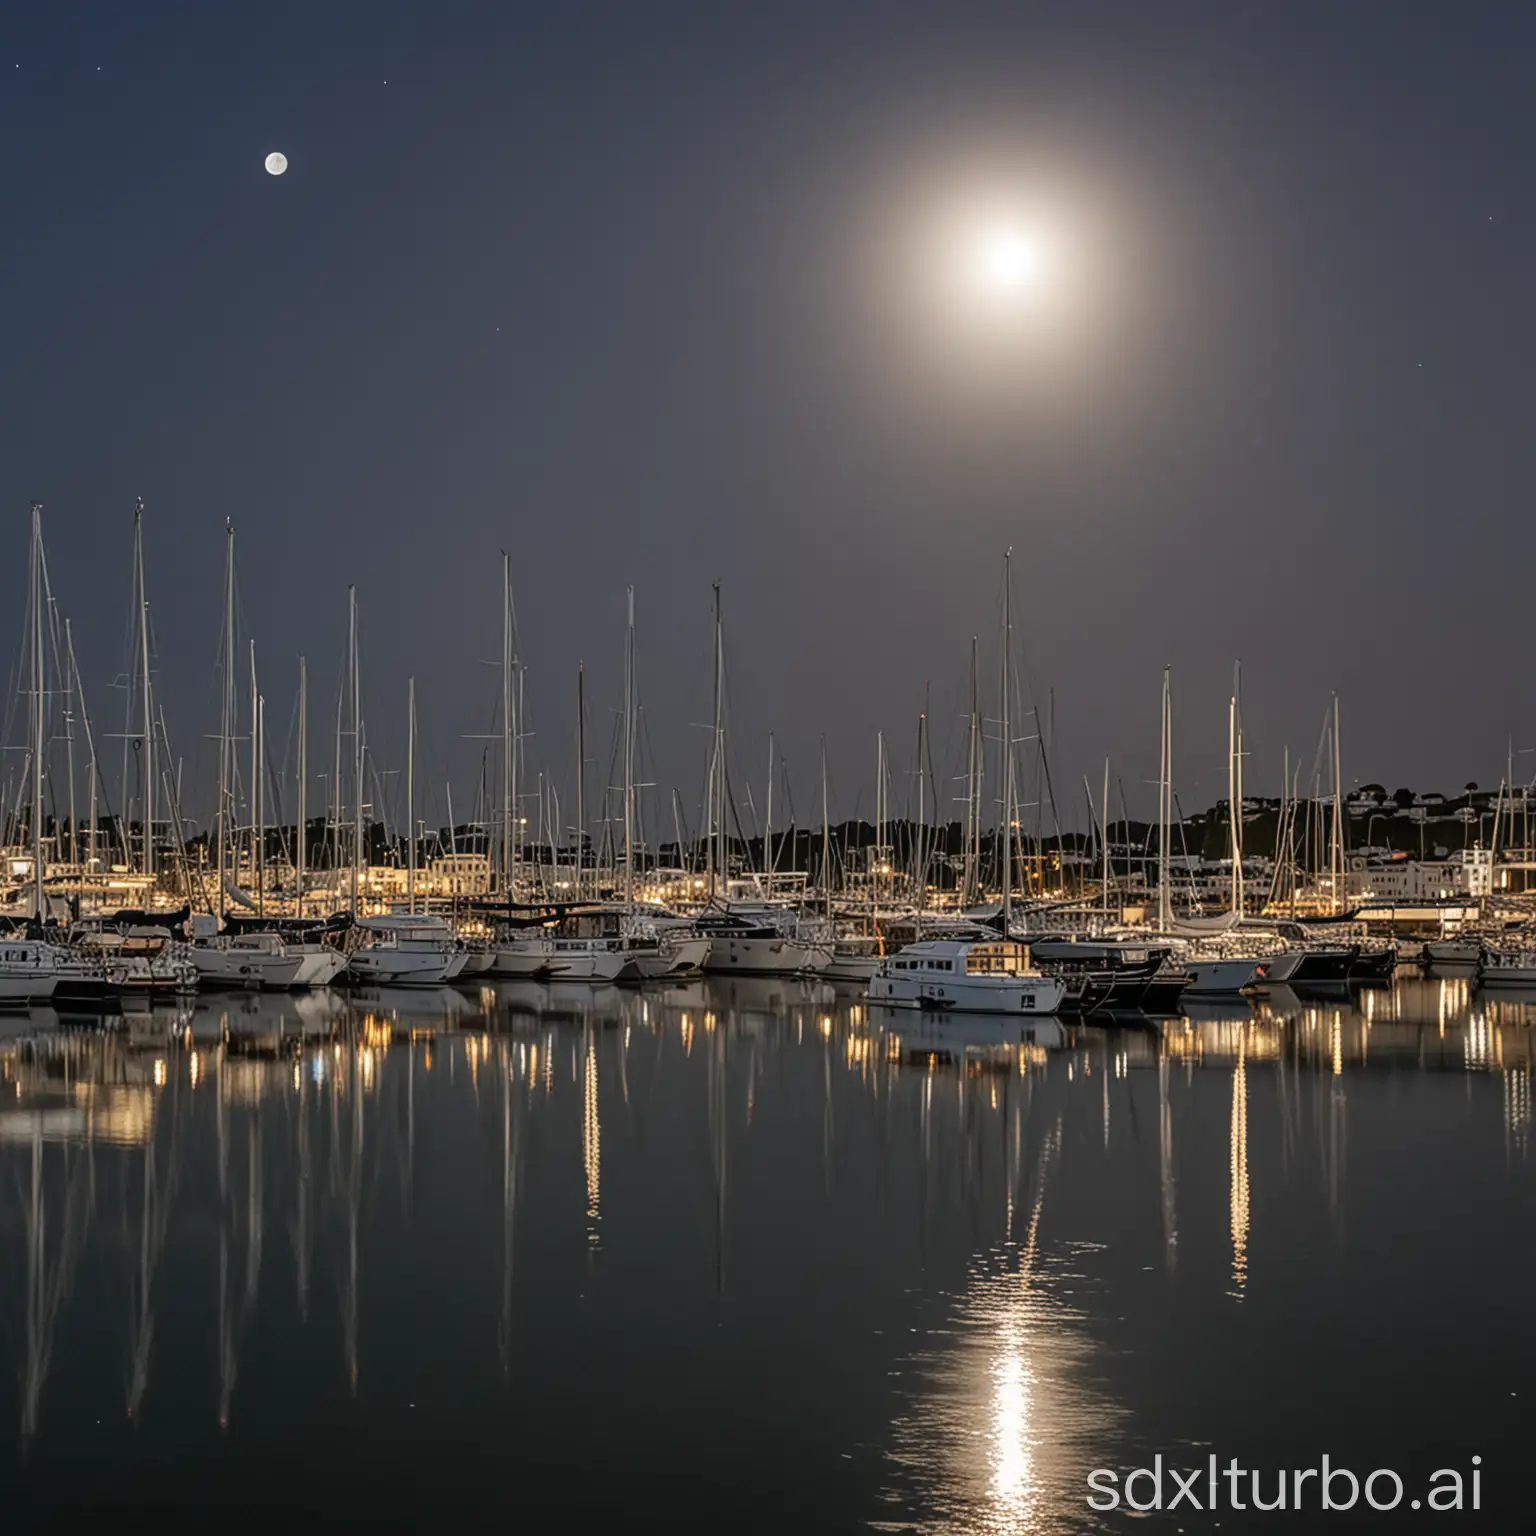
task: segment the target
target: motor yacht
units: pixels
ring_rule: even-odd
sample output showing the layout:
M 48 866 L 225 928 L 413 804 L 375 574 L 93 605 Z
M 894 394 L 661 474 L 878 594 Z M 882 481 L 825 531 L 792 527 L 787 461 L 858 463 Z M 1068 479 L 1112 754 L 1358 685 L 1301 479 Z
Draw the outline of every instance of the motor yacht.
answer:
M 450 931 L 440 918 L 392 915 L 361 919 L 357 926 L 365 936 L 363 943 L 352 952 L 346 972 L 353 981 L 380 986 L 438 986 L 445 983 L 463 960 Z
M 870 1002 L 884 1006 L 958 1012 L 1050 1015 L 1058 1011 L 1067 991 L 1060 977 L 1048 976 L 1033 968 L 1028 947 L 1011 939 L 975 940 L 924 940 L 904 947 L 896 953 L 883 958 L 870 984 Z

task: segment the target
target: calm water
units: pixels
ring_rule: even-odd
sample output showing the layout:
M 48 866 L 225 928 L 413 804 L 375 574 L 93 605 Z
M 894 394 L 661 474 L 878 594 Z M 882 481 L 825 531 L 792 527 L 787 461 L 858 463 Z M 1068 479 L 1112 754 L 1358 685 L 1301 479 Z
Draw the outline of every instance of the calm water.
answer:
M 1480 1515 L 1367 1514 L 1374 1528 L 1523 1529 L 1521 1484 L 1536 1417 L 1536 1171 L 1530 1150 L 1533 1003 L 1474 995 L 1465 981 L 1415 980 L 1359 996 L 1214 1007 L 1157 1034 L 1084 1029 L 1009 1047 L 967 1043 L 988 1026 L 918 1028 L 825 986 L 739 981 L 648 992 L 503 986 L 470 992 L 203 1002 L 102 1035 L 41 1012 L 0 1023 L 0 1507 L 18 1530 L 144 1513 L 175 1529 L 246 1518 L 309 1528 L 664 1526 L 685 1531 L 1077 1532 L 1128 1527 L 1086 1506 L 1090 1470 L 1235 1457 L 1265 1473 L 1333 1463 L 1398 1471 L 1415 1497 L 1437 1468 L 1482 1469 Z M 1156 1515 L 1169 1530 L 1313 1528 L 1322 1517 L 1311 1515 Z

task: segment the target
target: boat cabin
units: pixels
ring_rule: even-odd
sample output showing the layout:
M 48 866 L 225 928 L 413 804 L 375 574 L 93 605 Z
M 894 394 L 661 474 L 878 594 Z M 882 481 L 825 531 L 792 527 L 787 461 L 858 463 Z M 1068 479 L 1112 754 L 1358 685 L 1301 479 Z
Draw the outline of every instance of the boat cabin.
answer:
M 1028 945 L 1010 940 L 998 939 L 979 942 L 927 941 L 912 945 L 886 961 L 887 969 L 894 972 L 914 972 L 924 975 L 1014 976 L 1031 974 Z

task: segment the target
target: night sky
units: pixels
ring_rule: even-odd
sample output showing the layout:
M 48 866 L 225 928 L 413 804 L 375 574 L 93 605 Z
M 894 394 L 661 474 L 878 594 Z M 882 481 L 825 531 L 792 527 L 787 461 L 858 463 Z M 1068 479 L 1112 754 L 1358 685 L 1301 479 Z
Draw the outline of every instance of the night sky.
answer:
M 711 580 L 724 586 L 735 770 L 762 788 L 770 729 L 788 755 L 801 816 L 814 815 L 818 736 L 826 734 L 839 813 L 871 812 L 876 730 L 889 732 L 899 797 L 927 685 L 939 775 L 958 772 L 968 644 L 980 635 L 988 700 L 995 698 L 1001 551 L 1014 546 L 1017 637 L 1040 706 L 1054 688 L 1061 794 L 1112 756 L 1135 813 L 1153 814 L 1160 666 L 1175 667 L 1178 788 L 1187 807 L 1222 794 L 1232 659 L 1243 658 L 1250 786 L 1275 793 L 1285 744 L 1310 768 L 1331 690 L 1341 694 L 1346 779 L 1443 788 L 1498 781 L 1507 742 L 1535 747 L 1526 627 L 1536 466 L 1531 365 L 1536 353 L 1536 12 L 1503 4 L 670 4 L 267 4 L 12 6 L 0 24 L 0 406 L 6 595 L 20 642 L 28 503 L 42 501 L 55 590 L 75 629 L 99 731 L 120 730 L 133 498 L 143 496 L 161 692 L 190 803 L 211 798 L 223 520 L 236 523 L 244 617 L 257 643 L 275 757 L 283 753 L 299 652 L 310 658 L 314 738 L 327 753 L 350 581 L 361 594 L 368 737 L 381 766 L 400 766 L 407 674 L 416 674 L 427 778 L 453 776 L 462 821 L 498 694 L 500 550 L 512 551 L 534 763 L 570 780 L 576 661 L 589 670 L 591 784 L 604 780 L 621 672 L 625 585 L 635 585 L 651 776 L 696 812 L 708 741 Z M 1027 297 L 960 292 L 954 253 L 977 209 L 1005 209 L 1040 241 L 1045 267 Z

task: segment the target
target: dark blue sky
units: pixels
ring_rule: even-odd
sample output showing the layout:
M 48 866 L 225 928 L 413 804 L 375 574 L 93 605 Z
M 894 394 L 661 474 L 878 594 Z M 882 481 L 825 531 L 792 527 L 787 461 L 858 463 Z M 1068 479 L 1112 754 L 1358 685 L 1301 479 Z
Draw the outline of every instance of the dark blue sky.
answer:
M 44 502 L 53 572 L 105 730 L 121 707 L 106 682 L 122 668 L 133 497 L 144 496 L 163 699 L 190 780 L 211 779 L 222 522 L 231 517 L 275 735 L 286 731 L 296 653 L 309 654 L 317 736 L 326 734 L 349 580 L 361 591 L 368 735 L 383 762 L 399 758 L 407 673 L 416 673 L 432 778 L 456 771 L 456 807 L 498 692 L 499 550 L 512 550 L 535 755 L 568 779 L 575 662 L 587 660 L 599 780 L 619 681 L 625 584 L 637 586 L 643 687 L 659 782 L 696 796 L 707 742 L 710 580 L 726 591 L 737 762 L 760 781 L 770 728 L 787 750 L 804 812 L 824 730 L 843 812 L 872 778 L 876 729 L 892 734 L 900 783 L 928 681 L 940 774 L 954 764 L 969 637 L 978 632 L 994 694 L 999 553 L 1015 546 L 1017 628 L 1036 690 L 1055 689 L 1060 785 L 1113 755 L 1133 804 L 1151 813 L 1160 665 L 1176 667 L 1179 789 L 1189 804 L 1222 788 L 1231 658 L 1243 657 L 1252 783 L 1273 791 L 1284 744 L 1310 764 L 1330 689 L 1342 695 L 1346 778 L 1445 786 L 1501 772 L 1506 737 L 1534 746 L 1525 626 L 1531 555 L 1536 17 L 1506 4 L 396 4 L 350 4 L 12 6 L 0 24 L 0 419 L 9 594 L 22 598 L 27 503 Z M 1056 241 L 1057 269 L 1027 317 L 953 314 L 937 252 L 965 196 L 1002 196 Z M 262 172 L 271 148 L 291 159 L 283 179 Z

